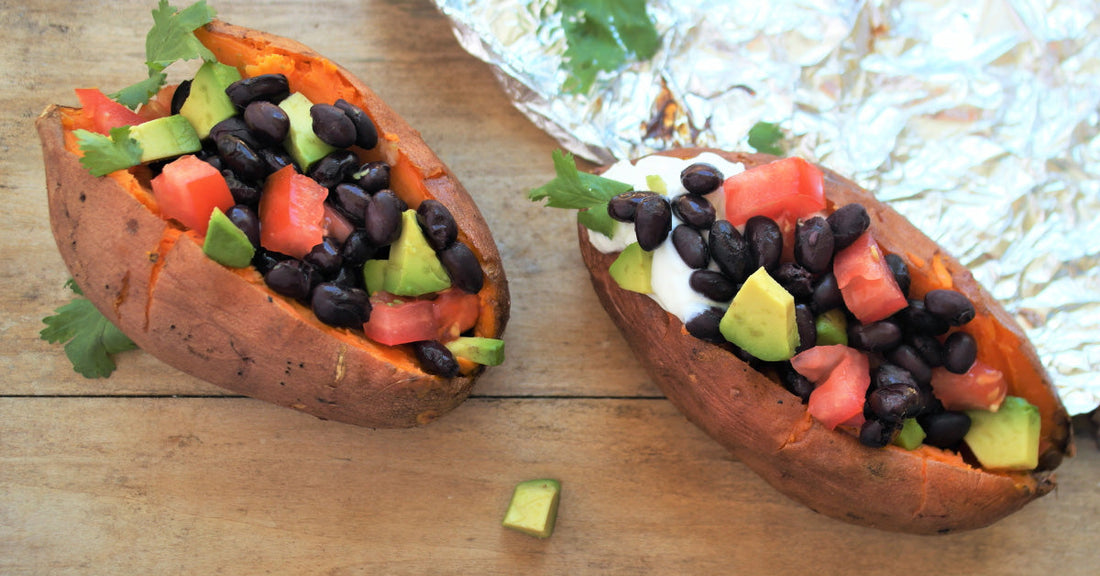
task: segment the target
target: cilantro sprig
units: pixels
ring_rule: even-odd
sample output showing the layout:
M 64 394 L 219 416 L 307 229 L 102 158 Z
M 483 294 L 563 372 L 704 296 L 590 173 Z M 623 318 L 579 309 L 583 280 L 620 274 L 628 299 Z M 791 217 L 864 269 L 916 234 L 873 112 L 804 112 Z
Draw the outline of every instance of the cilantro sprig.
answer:
M 588 228 L 610 237 L 614 234 L 615 222 L 607 213 L 607 203 L 616 195 L 633 190 L 632 185 L 583 172 L 578 170 L 573 155 L 556 150 L 552 154 L 556 177 L 545 185 L 529 191 L 528 196 L 531 201 L 547 200 L 546 207 L 580 210 L 578 220 Z
M 81 164 L 94 176 L 99 177 L 121 169 L 125 169 L 140 164 L 142 155 L 142 147 L 136 140 L 130 137 L 130 130 L 128 126 L 114 128 L 110 130 L 110 137 L 86 130 L 80 129 L 73 131 L 84 154 L 80 159 Z
M 65 284 L 76 294 L 72 301 L 56 310 L 56 314 L 47 317 L 42 321 L 48 326 L 40 331 L 40 338 L 51 343 L 65 343 L 64 349 L 75 371 L 87 378 L 106 378 L 117 368 L 111 356 L 118 353 L 136 348 L 135 344 L 96 309 L 88 299 L 82 297 L 82 292 L 72 279 Z
M 559 0 L 557 9 L 560 13 L 567 46 L 562 66 L 571 74 L 562 87 L 567 93 L 587 94 L 599 72 L 614 72 L 625 64 L 630 56 L 642 61 L 652 58 L 659 46 L 659 35 L 647 12 L 645 0 Z
M 166 69 L 175 62 L 197 59 L 205 61 L 216 61 L 215 55 L 199 41 L 193 31 L 212 21 L 216 16 L 216 12 L 206 4 L 206 0 L 200 0 L 181 10 L 170 5 L 167 0 L 160 0 L 158 7 L 152 11 L 153 25 L 146 37 L 146 62 L 149 77 L 109 96 L 130 109 L 145 103 L 167 82 Z

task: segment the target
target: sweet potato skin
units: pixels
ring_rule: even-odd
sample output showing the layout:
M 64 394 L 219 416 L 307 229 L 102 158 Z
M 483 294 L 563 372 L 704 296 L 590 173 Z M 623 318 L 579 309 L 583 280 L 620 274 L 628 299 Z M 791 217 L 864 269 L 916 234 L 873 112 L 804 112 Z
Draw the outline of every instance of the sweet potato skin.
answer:
M 671 402 L 687 417 L 778 490 L 822 514 L 849 522 L 891 531 L 934 534 L 981 528 L 1011 513 L 1055 487 L 1052 469 L 1073 450 L 1069 419 L 1034 350 L 1010 316 L 973 279 L 969 272 L 905 219 L 852 182 L 826 169 L 826 199 L 833 207 L 856 201 L 868 208 L 876 237 L 885 250 L 933 261 L 934 255 L 952 278 L 953 286 L 971 298 L 981 314 L 1005 326 L 1002 337 L 1013 337 L 1026 382 L 1013 391 L 1040 405 L 1044 421 L 1042 453 L 1045 471 L 1029 473 L 991 473 L 970 466 L 954 455 L 929 447 L 910 452 L 893 446 L 882 449 L 865 448 L 853 435 L 829 430 L 811 418 L 798 398 L 721 347 L 689 336 L 679 320 L 662 309 L 649 297 L 620 289 L 607 271 L 617 254 L 602 254 L 589 243 L 587 229 L 578 226 L 581 253 L 598 297 L 641 363 Z M 687 159 L 707 150 L 748 167 L 775 159 L 769 156 L 698 149 L 681 149 L 662 153 Z
M 52 231 L 66 265 L 87 298 L 142 349 L 179 370 L 241 394 L 297 409 L 318 417 L 369 427 L 411 427 L 425 424 L 456 408 L 468 395 L 482 368 L 476 367 L 453 379 L 423 373 L 408 347 L 381 347 L 354 332 L 323 325 L 308 309 L 271 292 L 254 269 L 232 270 L 219 265 L 202 254 L 200 240 L 157 215 L 154 204 L 142 203 L 139 181 L 125 171 L 96 179 L 84 169 L 66 136 L 76 111 L 50 105 L 36 121 L 43 151 Z M 501 338 L 509 313 L 508 285 L 494 240 L 475 202 L 447 168 L 407 123 L 351 74 L 298 43 L 272 35 L 215 21 L 198 32 L 202 41 L 215 50 L 242 39 L 261 53 L 281 53 L 296 61 L 307 61 L 341 82 L 340 95 L 364 108 L 376 123 L 381 143 L 374 153 L 399 166 L 405 176 L 395 186 L 413 208 L 426 198 L 438 199 L 450 208 L 460 228 L 460 237 L 478 256 L 485 273 L 485 286 L 479 294 L 481 308 L 476 335 Z

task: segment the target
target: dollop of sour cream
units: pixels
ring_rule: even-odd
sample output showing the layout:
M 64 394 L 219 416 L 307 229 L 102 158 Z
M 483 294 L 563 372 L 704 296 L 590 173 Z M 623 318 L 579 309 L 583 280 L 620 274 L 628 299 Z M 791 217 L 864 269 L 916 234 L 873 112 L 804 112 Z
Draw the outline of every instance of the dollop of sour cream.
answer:
M 685 323 L 708 308 L 716 306 L 724 308 L 729 304 L 712 301 L 692 289 L 689 283 L 692 269 L 684 263 L 670 239 L 669 238 L 653 251 L 651 281 L 653 292 L 649 295 L 664 309 Z M 664 194 L 669 201 L 687 192 L 681 183 L 680 174 L 685 168 L 695 163 L 707 163 L 718 169 L 726 178 L 744 171 L 742 163 L 732 163 L 717 155 L 707 152 L 692 158 L 682 159 L 665 156 L 649 156 L 632 163 L 628 161 L 617 162 L 602 174 L 603 177 L 632 185 L 635 190 L 653 190 L 647 178 L 659 177 L 666 187 Z M 589 240 L 596 249 L 604 253 L 618 252 L 637 240 L 633 223 L 616 222 L 616 227 L 611 238 L 588 229 Z M 715 207 L 720 220 L 724 212 L 724 196 L 720 187 L 705 196 Z M 674 214 L 672 226 L 673 230 L 681 222 Z M 712 261 L 711 268 L 717 269 Z

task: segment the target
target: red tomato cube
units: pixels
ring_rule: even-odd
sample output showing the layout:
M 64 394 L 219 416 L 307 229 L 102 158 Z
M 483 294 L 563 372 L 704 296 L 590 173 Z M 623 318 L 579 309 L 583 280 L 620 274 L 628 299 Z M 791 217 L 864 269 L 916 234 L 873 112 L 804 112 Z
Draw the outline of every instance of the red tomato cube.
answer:
M 220 172 L 210 164 L 192 155 L 185 155 L 164 166 L 162 172 L 151 181 L 154 196 L 163 216 L 173 219 L 202 235 L 205 236 L 211 214 L 215 208 L 220 208 L 223 212 L 232 207 L 235 203 L 226 181 Z
M 752 216 L 761 215 L 780 221 L 794 222 L 825 208 L 822 172 L 814 165 L 801 158 L 789 157 L 758 166 L 727 178 L 723 184 L 725 199 L 725 217 L 735 226 L 743 225 Z
M 261 224 L 261 245 L 266 249 L 301 259 L 315 246 L 323 241 L 325 209 L 324 202 L 328 193 L 328 189 L 307 176 L 297 173 L 293 166 L 287 166 L 271 174 L 266 180 L 258 211 Z
M 865 324 L 885 319 L 908 305 L 908 301 L 897 283 L 881 249 L 869 232 L 865 232 L 851 245 L 838 252 L 834 260 L 834 273 L 846 306 L 860 322 Z
M 370 297 L 372 307 L 369 319 L 364 325 L 364 333 L 371 340 L 389 346 L 427 340 L 436 340 L 438 330 L 436 319 L 435 307 L 432 301 L 416 299 L 402 300 L 384 292 L 378 292 Z
M 75 91 L 84 113 L 92 118 L 92 131 L 105 135 L 109 134 L 110 129 L 118 127 L 135 125 L 143 123 L 146 119 L 125 106 L 111 99 L 97 89 L 76 89 Z
M 791 363 L 795 370 L 813 382 L 816 386 L 810 396 L 807 408 L 810 415 L 829 429 L 833 429 L 840 425 L 860 426 L 864 420 L 862 415 L 867 391 L 870 384 L 869 361 L 865 355 L 857 350 L 843 345 L 813 347 L 793 357 Z
M 931 383 L 934 396 L 942 402 L 945 409 L 953 411 L 970 410 L 980 410 L 997 411 L 1007 395 L 1008 384 L 1004 374 L 980 360 L 976 360 L 972 367 L 964 374 L 955 374 L 941 367 L 934 369 Z

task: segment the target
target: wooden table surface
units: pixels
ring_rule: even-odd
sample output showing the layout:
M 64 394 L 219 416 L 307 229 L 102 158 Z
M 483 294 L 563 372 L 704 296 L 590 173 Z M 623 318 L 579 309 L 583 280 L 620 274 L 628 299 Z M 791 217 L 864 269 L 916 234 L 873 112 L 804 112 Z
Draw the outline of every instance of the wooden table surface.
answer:
M 224 20 L 301 40 L 359 75 L 413 125 L 474 194 L 500 245 L 513 296 L 506 364 L 487 373 L 466 403 L 428 428 L 374 431 L 325 421 L 220 390 L 177 371 L 140 352 L 124 353 L 112 378 L 90 381 L 74 373 L 61 348 L 39 340 L 42 318 L 67 301 L 66 272 L 48 229 L 42 161 L 32 121 L 51 102 L 76 104 L 72 88 L 98 86 L 109 92 L 140 79 L 152 0 L 0 2 L 0 180 L 5 207 L 0 252 L 0 574 L 805 574 L 896 573 L 899 568 L 923 574 L 1100 574 L 1100 453 L 1092 439 L 1079 434 L 1079 454 L 1060 469 L 1060 489 L 989 529 L 938 537 L 897 535 L 844 524 L 815 514 L 778 494 L 679 415 L 638 367 L 593 294 L 576 250 L 572 216 L 527 202 L 525 191 L 552 178 L 551 152 L 557 145 L 511 106 L 488 67 L 460 49 L 445 19 L 428 0 L 211 2 Z M 504 529 L 499 525 L 515 482 L 544 475 L 562 480 L 563 495 L 556 533 L 543 541 Z

